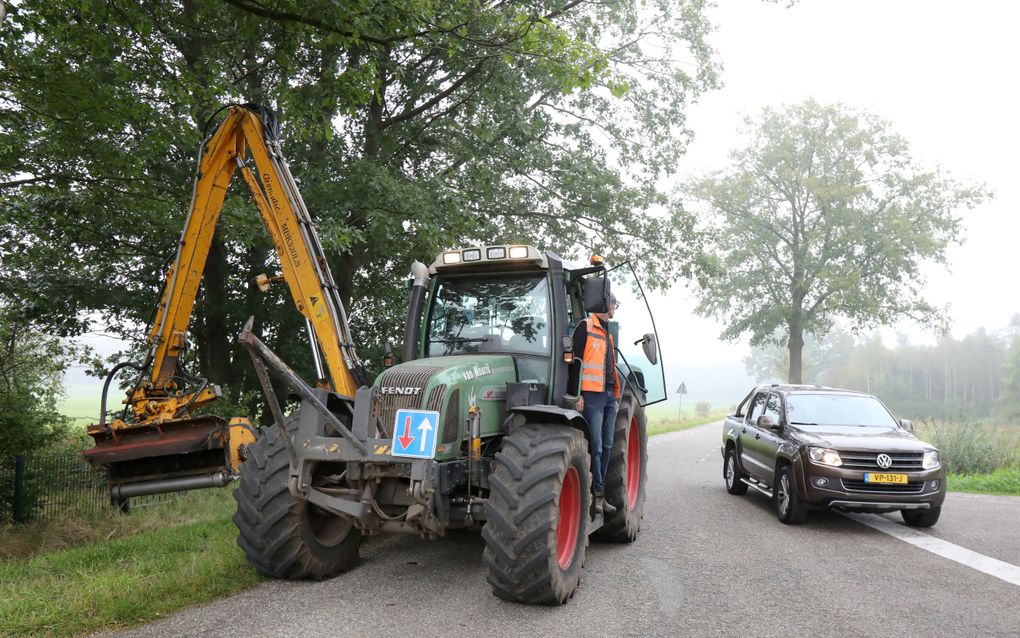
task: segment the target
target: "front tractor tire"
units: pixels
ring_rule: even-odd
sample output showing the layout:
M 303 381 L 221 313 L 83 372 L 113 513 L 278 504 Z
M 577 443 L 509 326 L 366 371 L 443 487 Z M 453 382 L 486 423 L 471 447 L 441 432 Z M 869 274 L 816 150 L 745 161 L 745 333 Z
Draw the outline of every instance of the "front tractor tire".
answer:
M 289 460 L 284 444 L 278 435 L 278 425 L 263 429 L 241 467 L 239 485 L 233 493 L 238 508 L 232 519 L 238 530 L 237 544 L 244 552 L 248 561 L 261 573 L 270 577 L 294 579 L 324 579 L 350 569 L 358 561 L 361 533 L 350 522 L 293 496 L 288 489 Z M 287 419 L 287 428 L 293 433 L 297 425 L 297 418 Z
M 636 539 L 640 530 L 646 493 L 647 475 L 647 420 L 643 409 L 633 396 L 622 404 L 616 420 L 613 446 L 605 482 L 605 498 L 617 509 L 613 515 L 607 516 L 602 527 L 593 534 L 593 538 L 602 541 L 629 543 Z
M 486 505 L 488 520 L 481 532 L 486 545 L 483 555 L 488 580 L 496 596 L 512 602 L 553 605 L 565 603 L 574 593 L 579 583 L 587 545 L 591 488 L 590 459 L 586 440 L 581 432 L 565 426 L 548 424 L 527 424 L 513 430 L 503 438 L 501 450 L 494 456 L 490 495 Z

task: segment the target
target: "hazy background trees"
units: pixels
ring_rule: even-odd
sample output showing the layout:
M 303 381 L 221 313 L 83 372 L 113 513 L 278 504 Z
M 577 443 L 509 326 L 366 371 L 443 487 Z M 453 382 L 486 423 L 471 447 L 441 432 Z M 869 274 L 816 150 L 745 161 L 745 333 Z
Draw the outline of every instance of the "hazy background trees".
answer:
M 940 321 L 939 313 L 923 299 L 924 280 L 919 269 L 924 262 L 944 263 L 946 246 L 960 240 L 960 212 L 979 203 L 986 195 L 980 186 L 962 185 L 937 170 L 926 170 L 910 155 L 909 144 L 880 118 L 839 105 L 825 105 L 809 100 L 797 105 L 765 109 L 757 120 L 748 120 L 748 146 L 731 153 L 732 166 L 690 183 L 689 194 L 708 209 L 709 249 L 717 255 L 717 270 L 700 286 L 698 312 L 720 318 L 726 325 L 722 338 L 733 339 L 749 334 L 752 347 L 772 343 L 786 346 L 788 382 L 802 382 L 805 335 L 825 335 L 839 316 L 859 327 L 887 324 L 907 316 L 926 321 Z
M 1016 315 L 1008 327 L 991 332 L 982 328 L 960 339 L 945 335 L 932 345 L 913 345 L 902 336 L 894 346 L 886 345 L 877 333 L 856 338 L 838 326 L 823 337 L 807 338 L 804 350 L 804 382 L 859 390 L 877 395 L 899 415 L 909 418 L 978 419 L 995 422 L 1020 424 L 1020 315 Z M 773 344 L 753 349 L 744 361 L 747 372 L 759 381 L 785 381 L 787 374 L 786 348 Z

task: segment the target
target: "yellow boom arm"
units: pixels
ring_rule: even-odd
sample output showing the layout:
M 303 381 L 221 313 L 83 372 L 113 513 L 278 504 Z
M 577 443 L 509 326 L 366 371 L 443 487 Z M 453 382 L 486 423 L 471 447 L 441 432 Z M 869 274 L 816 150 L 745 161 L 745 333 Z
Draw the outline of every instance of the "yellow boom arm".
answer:
M 181 394 L 173 378 L 186 343 L 186 332 L 225 195 L 235 170 L 241 171 L 274 243 L 283 273 L 298 311 L 308 320 L 314 333 L 313 350 L 323 358 L 333 391 L 352 398 L 357 390 L 360 365 L 352 343 L 347 318 L 309 214 L 281 152 L 274 113 L 253 105 L 232 105 L 224 119 L 202 145 L 191 205 L 174 264 L 167 273 L 167 283 L 148 338 L 150 366 L 148 380 L 137 387 L 128 401 L 133 405 L 136 421 L 172 419 L 216 398 L 215 391 L 203 388 L 196 394 Z

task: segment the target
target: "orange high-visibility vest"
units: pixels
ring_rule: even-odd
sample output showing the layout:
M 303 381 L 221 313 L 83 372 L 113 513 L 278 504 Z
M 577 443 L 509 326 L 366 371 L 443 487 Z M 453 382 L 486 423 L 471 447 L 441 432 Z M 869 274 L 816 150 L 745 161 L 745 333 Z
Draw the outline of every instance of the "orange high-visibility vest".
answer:
M 593 315 L 585 319 L 587 335 L 582 361 L 580 391 L 585 392 L 605 392 L 605 370 L 606 348 L 614 349 L 612 338 L 603 327 L 597 316 Z M 618 400 L 621 395 L 621 389 L 615 363 L 615 351 L 611 350 L 612 371 L 615 383 L 614 392 L 615 396 Z

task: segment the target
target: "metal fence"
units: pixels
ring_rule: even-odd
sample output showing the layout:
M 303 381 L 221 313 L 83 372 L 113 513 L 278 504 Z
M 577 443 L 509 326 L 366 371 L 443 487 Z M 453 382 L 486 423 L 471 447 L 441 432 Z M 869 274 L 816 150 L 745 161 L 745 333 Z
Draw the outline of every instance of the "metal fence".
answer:
M 88 514 L 111 508 L 106 472 L 91 466 L 79 451 L 64 451 L 0 458 L 0 525 L 48 519 L 61 515 Z M 171 494 L 135 498 L 131 500 L 131 507 L 143 506 L 175 496 Z

